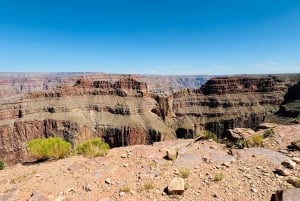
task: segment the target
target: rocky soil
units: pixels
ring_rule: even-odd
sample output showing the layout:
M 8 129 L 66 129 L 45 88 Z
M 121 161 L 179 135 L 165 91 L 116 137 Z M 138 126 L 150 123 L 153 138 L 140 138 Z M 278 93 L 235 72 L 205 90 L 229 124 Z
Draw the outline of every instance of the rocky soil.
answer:
M 49 161 L 33 164 L 17 164 L 0 171 L 0 201 L 26 200 L 35 201 L 53 200 L 57 201 L 62 200 L 102 201 L 149 200 L 170 200 L 241 201 L 270 201 L 273 193 L 280 189 L 295 188 L 286 181 L 296 178 L 300 179 L 300 166 L 299 161 L 300 151 L 287 149 L 292 140 L 300 139 L 300 124 L 288 126 L 274 125 L 275 134 L 264 142 L 265 148 L 260 147 L 244 149 L 227 148 L 224 144 L 220 144 L 210 140 L 181 139 L 154 143 L 153 145 L 136 145 L 111 149 L 105 157 L 85 158 L 81 156 L 74 156 L 56 161 Z M 178 189 L 172 193 L 183 191 L 183 195 L 170 195 L 166 189 L 174 178 L 183 178 L 184 184 L 184 189 Z M 288 161 L 293 165 L 292 169 L 283 167 L 284 161 Z M 289 176 L 284 176 L 278 169 L 283 171 Z M 176 183 L 178 188 L 182 188 L 181 183 Z M 295 162 L 291 162 L 292 158 Z

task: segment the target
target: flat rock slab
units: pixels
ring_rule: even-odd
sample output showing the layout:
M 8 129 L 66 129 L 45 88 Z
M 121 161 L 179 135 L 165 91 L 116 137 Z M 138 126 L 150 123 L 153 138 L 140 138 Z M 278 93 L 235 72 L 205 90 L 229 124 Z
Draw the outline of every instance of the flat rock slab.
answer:
M 49 201 L 49 199 L 45 197 L 45 195 L 43 193 L 39 192 L 33 192 L 31 196 L 28 200 L 29 201 Z
M 178 150 L 189 145 L 190 144 L 196 140 L 193 139 L 176 139 L 178 140 L 167 141 L 155 142 L 154 145 L 155 147 L 159 147 L 161 148 L 166 147 L 170 147 L 175 149 L 179 149 Z
M 174 166 L 179 167 L 189 168 L 193 168 L 199 165 L 202 161 L 202 157 L 198 155 L 194 154 L 184 153 L 183 154 L 179 154 L 179 156 L 177 158 L 174 163 Z
M 159 151 L 161 150 L 157 147 L 146 145 L 136 145 L 132 151 L 132 155 L 134 155 L 141 158 L 152 159 L 163 159 L 163 158 L 166 154 L 165 152 Z
M 85 167 L 84 164 L 78 163 L 74 163 L 72 164 L 67 168 L 69 172 L 70 171 L 72 172 L 77 171 Z
M 225 150 L 213 149 L 210 147 L 206 145 L 207 146 L 201 146 L 199 149 L 200 153 L 203 159 L 204 157 L 212 162 L 221 163 L 226 163 L 235 162 L 235 160 L 234 156 L 228 154 Z
M 15 198 L 16 196 L 14 192 L 12 192 L 2 195 L 0 195 L 0 201 L 8 201 L 15 200 Z
M 195 142 L 188 147 L 186 146 L 182 148 L 179 152 L 178 156 L 174 163 L 174 166 L 179 167 L 193 168 L 197 166 L 202 162 L 205 160 L 208 161 L 221 164 L 224 163 L 228 163 L 235 162 L 235 158 L 231 155 L 229 155 L 226 151 L 221 148 L 218 148 L 217 144 L 214 143 L 216 142 L 207 142 L 203 143 Z
M 300 188 L 291 188 L 293 189 L 289 189 L 277 191 L 275 195 L 273 200 L 276 201 L 299 201 L 300 199 Z
M 119 166 L 115 165 L 107 165 L 103 166 L 97 169 L 97 171 L 92 174 L 95 175 L 96 178 L 105 178 L 110 175 L 114 173 L 114 172 L 118 170 Z
M 280 165 L 283 161 L 289 160 L 290 158 L 286 156 L 281 153 L 267 149 L 263 148 L 251 148 L 247 149 L 236 149 L 232 150 L 232 152 L 235 158 L 241 159 L 245 159 L 250 158 L 254 155 L 255 156 L 261 156 L 265 158 L 271 162 L 276 165 Z

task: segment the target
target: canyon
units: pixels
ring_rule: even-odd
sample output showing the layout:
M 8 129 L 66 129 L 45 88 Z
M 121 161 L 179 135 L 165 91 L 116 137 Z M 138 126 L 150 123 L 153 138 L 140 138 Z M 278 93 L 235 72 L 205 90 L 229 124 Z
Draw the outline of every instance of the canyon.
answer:
M 68 141 L 74 146 L 90 138 L 101 137 L 112 147 L 117 147 L 140 144 L 151 144 L 155 142 L 183 138 L 195 138 L 203 131 L 210 130 L 222 138 L 227 137 L 228 129 L 239 127 L 255 128 L 273 114 L 297 114 L 297 106 L 291 107 L 299 102 L 299 85 L 300 75 L 261 75 L 224 77 L 196 76 L 114 75 L 98 73 L 7 73 L 1 73 L 0 78 L 0 156 L 7 164 L 12 164 L 31 160 L 26 147 L 27 142 L 36 138 L 59 136 Z

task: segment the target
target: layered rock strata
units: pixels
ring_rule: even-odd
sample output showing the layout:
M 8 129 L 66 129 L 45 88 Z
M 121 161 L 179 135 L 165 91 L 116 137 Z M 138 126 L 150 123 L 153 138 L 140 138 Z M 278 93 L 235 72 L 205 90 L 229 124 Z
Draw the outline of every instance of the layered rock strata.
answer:
M 141 77 L 126 75 L 120 77 L 90 74 L 86 76 L 53 77 L 49 78 L 41 77 L 31 77 L 26 80 L 30 83 L 25 85 L 24 78 L 2 79 L 0 85 L 1 92 L 0 125 L 0 157 L 9 163 L 19 162 L 29 160 L 26 145 L 29 140 L 42 137 L 59 136 L 70 142 L 75 146 L 87 139 L 95 137 L 101 137 L 113 147 L 141 144 L 151 144 L 158 141 L 177 138 L 192 138 L 196 136 L 203 130 L 207 129 L 216 133 L 220 136 L 225 136 L 228 129 L 239 127 L 246 127 L 255 128 L 258 124 L 263 122 L 267 114 L 277 111 L 288 89 L 287 83 L 291 84 L 291 80 L 272 77 L 225 77 L 212 79 L 200 88 L 194 89 L 183 89 L 169 95 L 170 91 L 166 93 L 154 92 L 156 88 L 150 87 Z M 185 85 L 192 81 L 187 79 Z M 41 85 L 43 80 L 48 80 Z

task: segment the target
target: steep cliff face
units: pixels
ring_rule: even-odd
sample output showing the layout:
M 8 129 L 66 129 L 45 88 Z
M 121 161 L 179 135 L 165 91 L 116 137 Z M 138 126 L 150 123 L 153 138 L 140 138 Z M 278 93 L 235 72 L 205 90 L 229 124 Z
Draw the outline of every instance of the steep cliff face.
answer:
M 174 94 L 168 98 L 170 105 L 163 107 L 168 109 L 163 113 L 168 113 L 166 120 L 171 127 L 176 131 L 177 137 L 183 137 L 187 138 L 195 136 L 202 130 L 207 129 L 212 131 L 220 136 L 225 136 L 228 129 L 239 127 L 246 127 L 255 128 L 259 123 L 263 122 L 265 118 L 268 114 L 276 111 L 283 100 L 286 88 L 282 83 L 271 77 L 262 78 L 252 77 L 238 77 L 226 78 L 215 78 L 208 81 L 204 86 L 197 90 L 183 90 Z M 166 111 L 172 111 L 171 114 Z
M 1 145 L 0 154 L 0 158 L 4 158 L 8 164 L 9 163 L 19 162 L 30 159 L 26 147 L 27 141 L 37 138 L 58 137 L 58 136 L 73 144 L 77 142 L 85 136 L 77 136 L 80 132 L 80 128 L 77 122 L 66 121 L 50 119 L 46 119 L 44 120 L 16 121 L 11 125 L 4 125 L 0 126 L 0 147 Z
M 294 85 L 289 88 L 287 93 L 284 97 L 284 100 L 280 107 L 280 109 L 277 114 L 287 117 L 291 117 L 295 118 L 299 116 L 300 116 L 300 80 L 298 83 Z
M 29 159 L 26 145 L 29 140 L 42 137 L 59 136 L 70 142 L 75 146 L 87 139 L 95 137 L 101 137 L 113 147 L 141 144 L 152 144 L 153 142 L 176 138 L 193 138 L 201 131 L 207 129 L 216 133 L 220 136 L 226 135 L 227 129 L 238 127 L 255 127 L 264 120 L 267 114 L 277 111 L 287 91 L 289 81 L 284 81 L 275 77 L 228 77 L 211 79 L 202 87 L 180 90 L 170 95 L 170 86 L 167 93 L 160 93 L 160 88 L 155 89 L 154 84 L 150 87 L 145 83 L 152 79 L 143 82 L 141 77 L 133 76 L 111 76 L 90 74 L 86 76 L 52 77 L 48 78 L 44 77 L 14 78 L 13 82 L 6 78 L 1 80 L 0 88 L 5 90 L 1 91 L 0 98 L 1 103 L 0 112 L 0 157 L 9 163 L 24 161 Z M 176 88 L 180 88 L 182 83 L 190 85 L 194 77 L 182 79 Z M 180 78 L 167 77 L 166 83 L 171 83 Z M 6 97 L 4 91 L 8 89 L 12 91 Z

